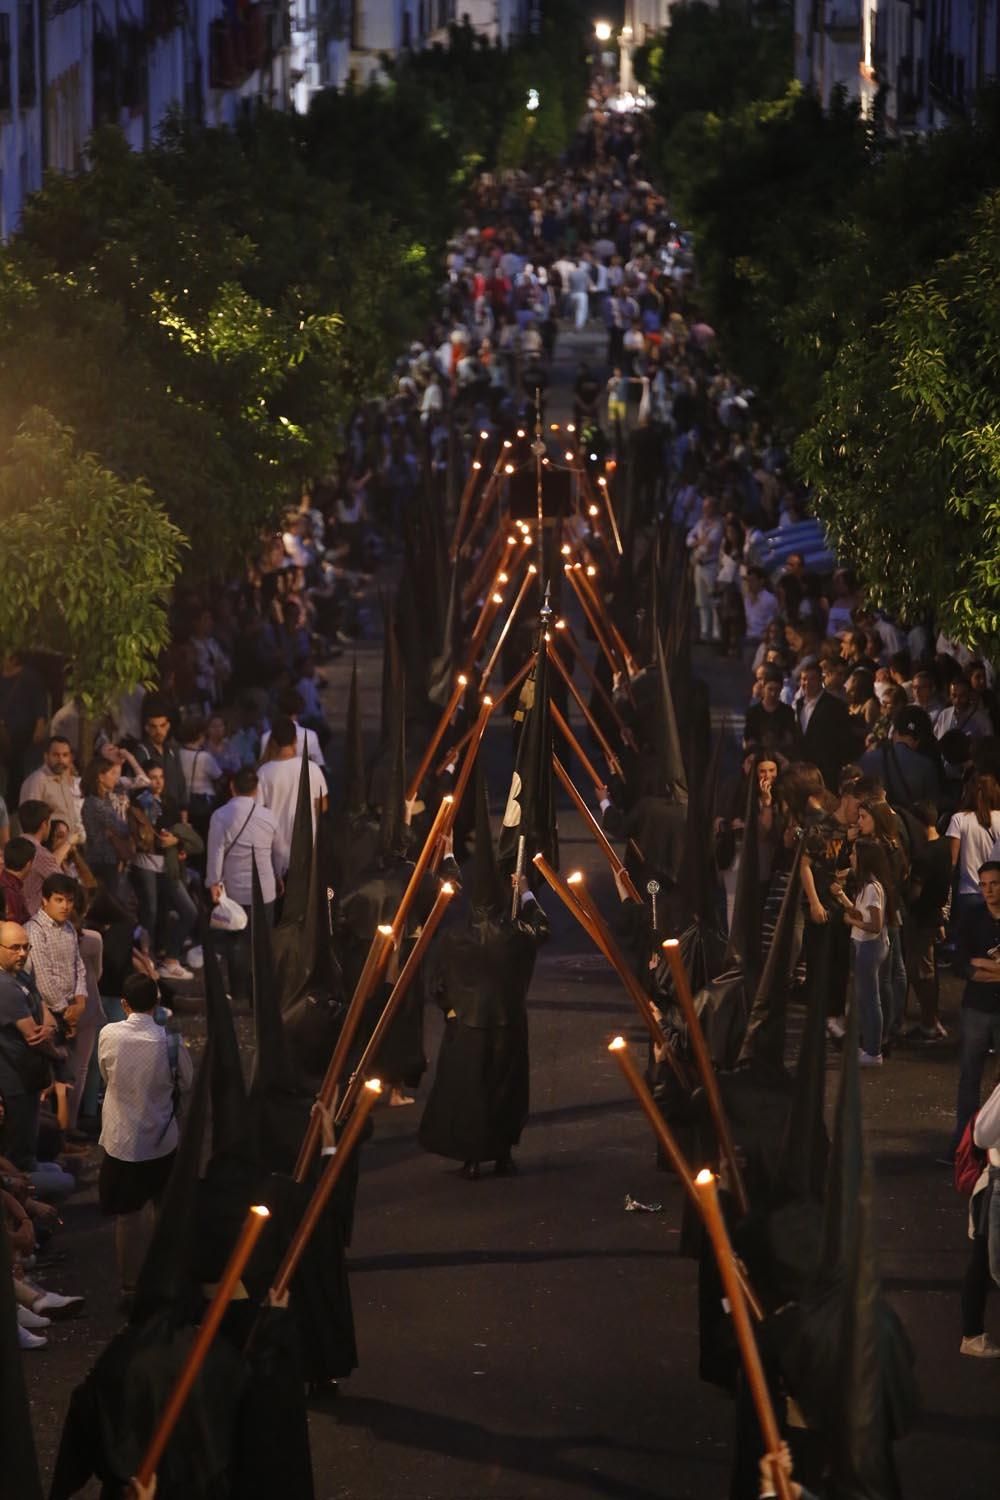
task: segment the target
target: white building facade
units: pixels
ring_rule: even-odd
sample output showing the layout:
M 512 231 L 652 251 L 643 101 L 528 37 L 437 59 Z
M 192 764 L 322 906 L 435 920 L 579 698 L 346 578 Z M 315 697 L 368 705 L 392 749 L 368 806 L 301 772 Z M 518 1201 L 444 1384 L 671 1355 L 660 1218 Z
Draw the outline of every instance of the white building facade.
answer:
M 74 171 L 83 165 L 87 140 L 98 126 L 117 123 L 134 149 L 147 148 L 173 110 L 212 125 L 229 125 L 262 103 L 285 109 L 293 103 L 288 0 L 59 0 L 0 0 L 0 235 L 6 237 L 17 228 L 25 198 L 40 187 L 44 170 Z
M 826 105 L 837 87 L 859 101 L 866 116 L 880 111 L 887 131 L 897 134 L 929 130 L 974 110 L 977 92 L 1000 77 L 1000 0 L 893 0 L 795 0 L 795 73 L 801 83 L 813 87 Z

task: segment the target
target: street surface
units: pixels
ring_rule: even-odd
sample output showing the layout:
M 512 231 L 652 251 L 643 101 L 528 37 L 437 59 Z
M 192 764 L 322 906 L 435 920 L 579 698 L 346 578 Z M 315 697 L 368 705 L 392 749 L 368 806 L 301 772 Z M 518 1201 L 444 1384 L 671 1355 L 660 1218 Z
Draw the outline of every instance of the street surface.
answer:
M 415 1138 L 430 1071 L 414 1108 L 383 1109 L 362 1163 L 356 1232 L 350 1260 L 361 1366 L 335 1400 L 313 1409 L 311 1421 L 317 1500 L 558 1500 L 599 1495 L 615 1500 L 724 1500 L 728 1487 L 732 1411 L 728 1397 L 698 1381 L 695 1265 L 679 1257 L 680 1191 L 673 1179 L 656 1171 L 651 1135 L 605 1045 L 616 1030 L 643 1043 L 634 1012 L 615 978 L 551 895 L 541 893 L 554 931 L 539 960 L 529 998 L 532 1045 L 532 1117 L 517 1155 L 519 1175 L 465 1182 L 454 1164 L 423 1154 Z M 1000 1471 L 1000 1364 L 961 1358 L 958 1292 L 966 1258 L 965 1201 L 954 1192 L 949 1171 L 934 1163 L 949 1135 L 956 1071 L 955 1045 L 905 1051 L 861 1080 L 867 1125 L 876 1160 L 880 1244 L 887 1287 L 916 1348 L 924 1409 L 918 1430 L 897 1449 L 906 1500 L 993 1500 Z M 43 1472 L 48 1475 L 70 1392 L 118 1323 L 111 1230 L 100 1222 L 91 1193 L 66 1209 L 68 1262 L 50 1273 L 48 1285 L 90 1295 L 87 1319 L 53 1326 L 49 1349 L 27 1358 Z M 597 850 L 575 817 L 559 813 L 563 868 L 584 868 L 606 914 L 616 898 Z M 742 713 L 743 675 L 700 652 L 697 667 L 711 680 L 716 722 Z M 358 650 L 368 747 L 373 749 L 379 713 L 380 644 L 365 641 Z M 510 773 L 505 724 L 492 729 L 487 751 L 496 828 Z M 327 665 L 329 713 L 340 732 L 351 659 Z M 569 382 L 580 350 L 601 354 L 598 338 L 562 335 L 560 379 Z M 944 1021 L 955 1035 L 956 987 L 947 985 Z M 440 1022 L 428 1015 L 428 1056 L 435 1057 Z M 663 1212 L 625 1212 L 626 1193 Z M 831 1051 L 828 1096 L 836 1084 L 836 1056 Z M 1000 1306 L 993 1306 L 992 1331 L 1000 1337 Z

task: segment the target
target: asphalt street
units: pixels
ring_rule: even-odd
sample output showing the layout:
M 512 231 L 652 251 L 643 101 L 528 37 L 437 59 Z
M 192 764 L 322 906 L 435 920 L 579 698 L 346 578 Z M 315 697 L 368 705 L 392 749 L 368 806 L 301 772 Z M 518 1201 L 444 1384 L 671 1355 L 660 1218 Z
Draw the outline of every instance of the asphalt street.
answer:
M 519 1152 L 517 1177 L 464 1181 L 453 1164 L 423 1154 L 415 1137 L 430 1070 L 414 1107 L 380 1111 L 374 1141 L 364 1149 L 351 1274 L 361 1365 L 336 1399 L 311 1411 L 318 1500 L 562 1500 L 590 1496 L 621 1500 L 723 1500 L 728 1491 L 732 1408 L 726 1396 L 698 1381 L 695 1266 L 679 1256 L 680 1192 L 673 1179 L 656 1171 L 651 1136 L 605 1044 L 616 1030 L 643 1042 L 631 1005 L 604 962 L 550 896 L 542 895 L 554 929 L 538 963 L 529 998 L 532 1051 L 532 1115 Z M 985 1500 L 996 1495 L 1000 1461 L 1000 1365 L 961 1358 L 958 1289 L 967 1254 L 965 1207 L 936 1158 L 948 1137 L 956 1073 L 955 1045 L 897 1054 L 880 1072 L 862 1076 L 866 1125 L 876 1161 L 880 1249 L 887 1286 L 916 1349 L 924 1407 L 918 1429 L 898 1449 L 905 1500 Z M 99 1221 L 92 1192 L 66 1208 L 65 1265 L 50 1272 L 48 1285 L 89 1294 L 88 1317 L 53 1327 L 49 1348 L 27 1358 L 40 1454 L 48 1474 L 70 1392 L 118 1323 L 111 1230 Z M 606 913 L 616 898 L 596 848 L 565 808 L 559 816 L 564 868 L 583 868 Z M 373 747 L 379 708 L 380 645 L 366 641 L 358 655 L 369 747 Z M 712 682 L 717 723 L 739 710 L 743 683 L 706 655 L 697 665 Z M 500 725 L 486 749 L 495 812 L 505 797 L 510 762 Z M 344 710 L 349 658 L 326 667 L 331 718 Z M 563 382 L 577 354 L 595 345 L 594 336 L 563 345 Z M 438 1021 L 428 1015 L 428 1055 L 436 1054 Z M 950 987 L 944 1020 L 955 1035 L 955 995 Z M 827 1090 L 832 1102 L 838 1057 L 831 1051 Z M 657 1211 L 626 1212 L 627 1193 Z M 196 1013 L 185 1025 L 196 1040 L 202 1027 Z M 1000 1307 L 993 1307 L 993 1332 L 1000 1337 Z

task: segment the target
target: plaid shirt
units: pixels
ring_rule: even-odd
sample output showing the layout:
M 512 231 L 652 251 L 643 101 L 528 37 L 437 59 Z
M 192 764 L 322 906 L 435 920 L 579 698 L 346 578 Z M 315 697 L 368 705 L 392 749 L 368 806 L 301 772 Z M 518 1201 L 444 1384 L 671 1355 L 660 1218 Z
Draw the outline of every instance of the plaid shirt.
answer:
M 70 921 L 58 925 L 44 910 L 39 910 L 25 926 L 31 943 L 31 950 L 27 967 L 34 976 L 38 990 L 44 1002 L 53 1013 L 63 1012 L 74 996 L 87 996 L 86 975 L 76 931 Z

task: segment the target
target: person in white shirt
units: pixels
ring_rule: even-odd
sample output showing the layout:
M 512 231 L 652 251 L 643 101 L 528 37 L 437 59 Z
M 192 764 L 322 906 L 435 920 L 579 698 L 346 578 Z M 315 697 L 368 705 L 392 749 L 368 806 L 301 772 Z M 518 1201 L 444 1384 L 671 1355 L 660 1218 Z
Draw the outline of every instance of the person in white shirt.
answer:
M 702 516 L 687 533 L 687 546 L 691 554 L 695 588 L 695 601 L 698 611 L 701 640 L 714 643 L 719 637 L 719 623 L 714 598 L 714 591 L 718 567 L 719 553 L 723 537 L 723 524 L 719 514 L 718 500 L 713 496 L 707 496 L 702 500 Z
M 271 730 L 275 756 L 260 766 L 258 773 L 260 803 L 271 812 L 277 825 L 278 872 L 283 878 L 288 869 L 302 763 L 294 722 L 286 715 L 278 715 Z M 313 820 L 313 833 L 315 837 L 317 815 L 327 806 L 327 785 L 324 775 L 311 760 L 307 760 Z
M 879 1066 L 882 1062 L 882 1039 L 885 1019 L 889 1012 L 888 997 L 883 1005 L 879 972 L 888 952 L 889 941 L 887 930 L 894 917 L 891 875 L 885 850 L 876 838 L 861 838 L 855 840 L 851 854 L 851 863 L 860 891 L 852 903 L 837 881 L 830 885 L 831 894 L 843 908 L 845 921 L 851 928 L 852 950 L 852 968 L 860 1031 L 861 1050 L 859 1060 L 862 1066 Z
M 169 1178 L 179 1138 L 178 1117 L 183 1097 L 190 1089 L 193 1071 L 190 1055 L 179 1035 L 169 1035 L 152 1017 L 159 995 L 157 983 L 150 975 L 135 973 L 124 981 L 122 997 L 125 1020 L 104 1026 L 98 1042 L 98 1063 L 105 1086 L 100 1142 L 103 1152 L 98 1185 L 101 1212 L 115 1217 L 115 1245 L 123 1298 L 131 1298 L 154 1224 L 155 1209 Z
M 322 751 L 316 730 L 299 725 L 297 716 L 301 709 L 291 712 L 286 706 L 282 705 L 283 712 L 291 717 L 295 725 L 296 733 L 296 754 L 301 758 L 303 746 L 305 743 L 307 758 L 322 771 L 325 765 Z M 262 734 L 260 757 L 262 763 L 267 761 L 268 757 L 267 753 L 271 738 L 272 730 L 268 729 Z M 299 704 L 303 702 L 301 695 L 296 688 L 295 696 Z
M 934 736 L 939 740 L 952 729 L 957 729 L 974 739 L 992 736 L 993 728 L 988 715 L 985 710 L 978 706 L 973 696 L 971 686 L 965 677 L 953 679 L 949 687 L 950 705 L 939 714 L 934 725 Z
M 778 615 L 779 605 L 777 598 L 767 587 L 767 578 L 763 569 L 755 566 L 746 568 L 743 584 L 743 599 L 746 624 L 746 642 L 755 652 L 765 635 L 767 628 Z
M 223 892 L 243 907 L 249 920 L 253 895 L 253 869 L 256 864 L 267 921 L 272 921 L 280 879 L 284 872 L 280 862 L 278 827 L 274 816 L 258 799 L 258 775 L 252 767 L 243 767 L 231 780 L 232 798 L 212 815 L 209 825 L 206 856 L 206 884 L 213 904 L 218 904 Z M 235 1002 L 250 1001 L 250 939 L 248 926 L 240 932 L 212 932 L 215 946 L 228 965 L 230 991 Z
M 82 798 L 79 786 L 79 778 L 74 772 L 72 750 L 69 740 L 59 735 L 54 735 L 46 742 L 42 766 L 28 775 L 22 782 L 19 794 L 19 802 L 44 801 L 56 816 L 66 823 L 72 835 L 76 835 L 79 843 L 83 843 L 85 839 L 81 816 Z

